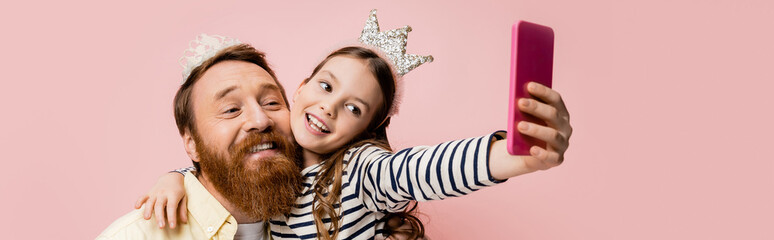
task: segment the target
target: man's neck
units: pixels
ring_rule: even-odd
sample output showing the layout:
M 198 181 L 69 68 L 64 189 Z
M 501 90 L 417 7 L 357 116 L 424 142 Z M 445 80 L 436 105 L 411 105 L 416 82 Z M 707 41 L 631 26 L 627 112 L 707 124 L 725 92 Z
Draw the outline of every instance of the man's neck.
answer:
M 201 174 L 198 174 L 197 178 L 207 191 L 228 211 L 229 211 L 239 224 L 260 222 L 260 219 L 250 217 L 238 208 L 221 194 L 208 179 L 206 174 L 202 172 Z

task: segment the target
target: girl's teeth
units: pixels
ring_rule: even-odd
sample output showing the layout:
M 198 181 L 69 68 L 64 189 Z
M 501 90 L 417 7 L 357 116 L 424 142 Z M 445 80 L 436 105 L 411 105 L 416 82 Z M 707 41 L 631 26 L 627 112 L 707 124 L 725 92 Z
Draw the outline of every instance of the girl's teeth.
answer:
M 307 117 L 310 123 L 310 126 L 314 129 L 318 131 L 324 131 L 329 131 L 325 125 L 323 124 L 318 120 L 310 115 L 307 115 Z
M 315 124 L 312 122 L 310 122 L 310 127 L 316 131 L 322 132 L 322 131 L 319 126 Z

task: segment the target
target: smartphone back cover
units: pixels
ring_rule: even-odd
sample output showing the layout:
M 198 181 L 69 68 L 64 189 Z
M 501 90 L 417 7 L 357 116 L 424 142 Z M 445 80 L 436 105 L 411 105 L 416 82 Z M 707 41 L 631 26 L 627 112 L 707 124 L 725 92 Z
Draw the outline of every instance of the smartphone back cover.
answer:
M 527 91 L 527 82 L 537 82 L 552 88 L 552 78 L 554 34 L 552 28 L 524 21 L 519 21 L 512 26 L 512 42 L 510 84 L 509 117 L 508 121 L 507 142 L 509 153 L 513 155 L 529 155 L 529 148 L 536 145 L 545 148 L 546 142 L 519 133 L 516 127 L 518 123 L 523 120 L 540 124 L 545 126 L 545 122 L 527 114 L 522 113 L 519 109 L 517 104 L 518 98 L 531 97 Z

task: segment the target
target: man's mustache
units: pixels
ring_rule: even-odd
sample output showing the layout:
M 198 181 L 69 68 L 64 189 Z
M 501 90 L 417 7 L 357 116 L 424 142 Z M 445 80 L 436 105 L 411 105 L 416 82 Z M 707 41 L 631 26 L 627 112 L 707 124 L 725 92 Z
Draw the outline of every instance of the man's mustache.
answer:
M 275 131 L 268 132 L 252 132 L 247 135 L 244 140 L 237 144 L 229 148 L 229 152 L 231 156 L 235 156 L 235 159 L 241 159 L 248 154 L 252 152 L 254 147 L 259 147 L 263 144 L 269 144 L 268 149 L 272 149 L 276 150 L 281 153 L 286 153 L 288 149 L 293 149 L 293 148 L 288 141 L 284 136 Z

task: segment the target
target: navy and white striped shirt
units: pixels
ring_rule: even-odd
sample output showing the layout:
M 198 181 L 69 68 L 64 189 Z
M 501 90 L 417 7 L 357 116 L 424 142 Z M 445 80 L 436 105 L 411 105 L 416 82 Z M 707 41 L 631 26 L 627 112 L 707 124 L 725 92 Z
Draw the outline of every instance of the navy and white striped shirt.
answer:
M 465 195 L 481 188 L 499 183 L 491 176 L 488 166 L 489 149 L 493 138 L 504 139 L 505 132 L 499 131 L 485 136 L 447 142 L 433 146 L 422 146 L 409 148 L 393 153 L 369 144 L 356 148 L 350 149 L 344 157 L 345 168 L 343 174 L 340 202 L 334 206 L 339 213 L 340 219 L 339 239 L 373 239 L 381 236 L 384 223 L 380 219 L 388 212 L 402 211 L 406 208 L 410 200 L 425 201 Z M 305 178 L 303 194 L 296 201 L 296 205 L 288 216 L 275 216 L 270 222 L 271 236 L 276 239 L 316 239 L 317 229 L 314 222 L 313 209 L 314 192 L 312 187 L 317 173 L 320 169 L 320 164 L 305 168 L 302 172 Z M 322 220 L 327 224 L 331 221 L 327 217 Z

